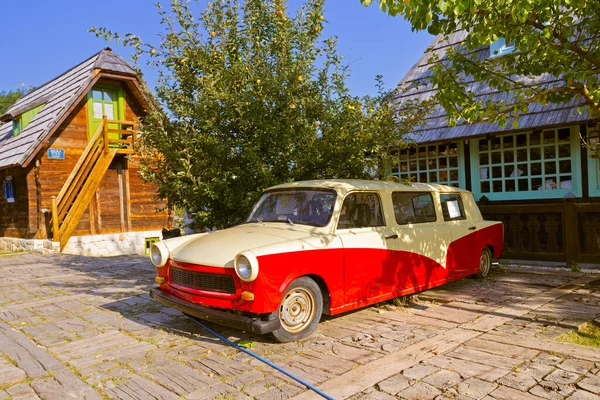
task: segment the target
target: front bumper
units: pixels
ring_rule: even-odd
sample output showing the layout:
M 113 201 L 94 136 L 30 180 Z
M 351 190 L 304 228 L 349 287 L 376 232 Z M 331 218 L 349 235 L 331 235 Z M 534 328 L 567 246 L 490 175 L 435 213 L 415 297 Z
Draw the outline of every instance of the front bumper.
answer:
M 152 298 L 158 302 L 164 305 L 178 310 L 185 314 L 201 319 L 234 328 L 252 332 L 258 334 L 264 334 L 272 332 L 276 330 L 281 326 L 279 319 L 275 319 L 267 321 L 254 320 L 252 318 L 241 316 L 192 303 L 162 292 L 157 288 L 153 288 L 149 293 Z

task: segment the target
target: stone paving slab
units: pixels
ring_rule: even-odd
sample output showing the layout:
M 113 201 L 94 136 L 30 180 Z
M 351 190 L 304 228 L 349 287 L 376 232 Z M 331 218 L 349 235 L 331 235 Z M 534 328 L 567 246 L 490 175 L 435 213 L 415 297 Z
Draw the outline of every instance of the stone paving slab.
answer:
M 256 342 L 253 351 L 316 385 L 336 399 L 528 399 L 600 399 L 600 349 L 555 342 L 555 338 L 588 320 L 600 318 L 600 287 L 590 283 L 600 276 L 560 270 L 509 267 L 495 270 L 487 280 L 464 279 L 417 295 L 418 299 L 399 308 L 389 303 L 323 319 L 314 335 L 298 343 L 276 344 L 271 339 L 211 324 L 211 328 L 234 341 L 244 339 Z M 91 258 L 63 255 L 20 254 L 0 256 L 0 272 L 4 278 L 0 286 L 0 399 L 289 399 L 314 399 L 319 397 L 295 381 L 210 336 L 182 314 L 155 303 L 147 294 L 156 273 L 146 257 Z

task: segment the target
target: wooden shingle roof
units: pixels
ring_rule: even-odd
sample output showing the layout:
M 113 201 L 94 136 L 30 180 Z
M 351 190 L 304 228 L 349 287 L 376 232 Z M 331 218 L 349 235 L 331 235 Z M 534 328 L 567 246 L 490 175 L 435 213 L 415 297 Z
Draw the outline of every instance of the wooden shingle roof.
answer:
M 393 95 L 397 102 L 401 103 L 408 100 L 425 100 L 430 98 L 437 92 L 426 79 L 431 76 L 431 64 L 429 60 L 433 54 L 437 54 L 439 62 L 443 62 L 444 56 L 449 48 L 460 46 L 465 39 L 467 34 L 466 30 L 459 30 L 448 36 L 447 41 L 442 34 L 435 38 L 420 60 L 412 67 L 399 84 L 397 89 Z M 514 131 L 510 122 L 505 127 L 501 127 L 497 124 L 487 122 L 449 126 L 446 119 L 447 114 L 442 106 L 436 106 L 417 128 L 408 136 L 416 142 L 421 143 L 443 141 L 465 138 L 509 131 Z M 567 104 L 557 104 L 551 103 L 545 106 L 538 103 L 531 103 L 527 113 L 520 116 L 519 123 L 519 130 L 531 130 L 535 128 L 547 127 L 593 120 L 584 106 L 582 115 L 577 112 L 577 108 L 581 105 L 582 101 L 575 99 Z M 490 97 L 494 99 L 508 98 L 510 94 L 496 91 L 485 83 L 470 80 L 468 89 L 474 93 L 476 97 Z M 530 84 L 539 84 L 550 85 L 554 82 L 559 82 L 556 77 L 546 74 L 530 79 L 526 78 Z M 482 60 L 490 57 L 490 46 L 484 46 L 474 50 L 471 54 Z
M 69 70 L 19 99 L 4 115 L 0 116 L 0 164 L 0 168 L 20 165 L 24 165 L 26 161 L 44 140 L 53 127 L 64 117 L 67 111 L 82 95 L 95 76 L 94 71 L 98 70 L 123 75 L 123 74 L 137 76 L 135 71 L 126 60 L 115 54 L 110 48 L 106 48 Z M 46 104 L 18 136 L 12 136 L 12 121 L 24 112 L 43 104 Z

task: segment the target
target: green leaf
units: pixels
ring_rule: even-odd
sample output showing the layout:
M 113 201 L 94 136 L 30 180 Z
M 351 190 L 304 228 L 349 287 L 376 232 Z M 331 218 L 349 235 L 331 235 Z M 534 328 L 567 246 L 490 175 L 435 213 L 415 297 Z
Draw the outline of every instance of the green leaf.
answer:
M 254 347 L 255 343 L 255 342 L 249 340 L 243 339 L 242 339 L 237 342 L 237 345 L 243 348 L 249 349 Z
M 516 120 L 515 119 L 512 123 L 513 130 L 514 129 L 518 129 L 519 125 L 519 122 Z

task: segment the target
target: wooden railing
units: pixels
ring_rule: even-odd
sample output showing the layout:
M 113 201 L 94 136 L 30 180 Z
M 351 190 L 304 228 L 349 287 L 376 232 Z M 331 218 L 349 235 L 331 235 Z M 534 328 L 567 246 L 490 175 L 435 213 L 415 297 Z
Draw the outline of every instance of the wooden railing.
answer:
M 116 154 L 132 154 L 134 151 L 133 147 L 136 139 L 136 123 L 131 121 L 108 120 L 105 116 L 100 125 L 92 137 L 62 188 L 58 196 L 52 198 L 52 216 L 53 240 L 60 243 L 60 249 L 63 250 L 85 211 L 88 207 L 93 196 Z M 118 138 L 112 138 L 116 133 Z
M 501 221 L 504 225 L 505 236 L 503 257 L 507 258 L 558 261 L 569 263 L 600 263 L 600 202 L 594 202 L 570 199 L 551 204 L 480 204 L 479 207 L 485 219 Z

